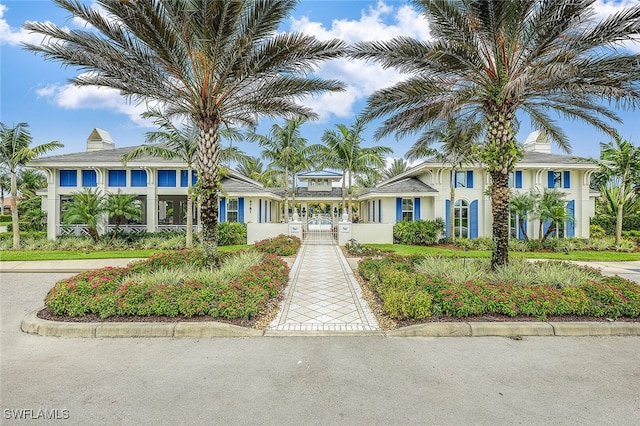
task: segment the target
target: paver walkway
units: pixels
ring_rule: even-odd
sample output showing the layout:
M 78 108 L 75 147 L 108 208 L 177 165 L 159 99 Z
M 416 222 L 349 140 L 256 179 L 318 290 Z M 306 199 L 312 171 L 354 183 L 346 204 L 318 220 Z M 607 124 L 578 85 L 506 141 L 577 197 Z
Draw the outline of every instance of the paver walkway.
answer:
M 363 298 L 360 287 L 339 247 L 332 245 L 311 245 L 303 244 L 291 270 L 289 283 L 286 289 L 286 296 L 278 317 L 270 324 L 269 329 L 283 331 L 368 331 L 381 330 L 374 315 Z

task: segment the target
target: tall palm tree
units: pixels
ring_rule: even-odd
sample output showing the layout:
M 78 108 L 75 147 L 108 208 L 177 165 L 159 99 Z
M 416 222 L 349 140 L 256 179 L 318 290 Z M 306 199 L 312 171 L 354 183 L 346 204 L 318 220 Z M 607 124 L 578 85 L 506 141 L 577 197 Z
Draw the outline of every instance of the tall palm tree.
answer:
M 601 168 L 600 172 L 595 176 L 601 188 L 601 191 L 609 196 L 609 198 L 615 197 L 616 211 L 616 245 L 620 244 L 622 232 L 622 221 L 626 204 L 631 204 L 634 199 L 637 195 L 633 186 L 640 181 L 640 147 L 636 147 L 628 141 L 624 140 L 617 134 L 613 141 L 606 143 L 600 143 L 601 151 L 601 161 L 594 160 Z M 606 187 L 613 184 L 617 187 L 617 191 L 607 191 Z
M 264 173 L 264 166 L 261 160 L 256 157 L 248 156 L 237 163 L 235 170 L 241 174 L 251 179 L 261 182 L 261 177 Z
M 346 210 L 347 206 L 351 209 L 352 200 L 351 193 L 352 178 L 354 174 L 363 172 L 372 167 L 382 168 L 384 164 L 384 155 L 393 151 L 385 146 L 362 147 L 363 139 L 363 133 L 366 128 L 365 121 L 358 117 L 350 127 L 343 124 L 337 124 L 334 129 L 325 130 L 321 138 L 326 147 L 321 154 L 322 161 L 320 166 L 336 169 L 342 171 L 342 198 L 343 212 L 352 213 Z M 347 205 L 347 193 L 349 199 Z
M 152 118 L 159 131 L 147 132 L 146 139 L 149 145 L 142 145 L 126 154 L 121 158 L 124 163 L 134 160 L 146 155 L 166 159 L 179 159 L 187 165 L 187 204 L 186 247 L 191 248 L 193 244 L 193 204 L 192 173 L 198 158 L 198 131 L 194 124 L 187 124 L 184 128 L 179 128 L 167 117 L 160 110 L 153 109 L 142 115 L 148 118 Z
M 458 0 L 413 0 L 427 20 L 434 40 L 422 41 L 404 37 L 383 41 L 357 43 L 350 49 L 351 57 L 379 62 L 384 68 L 394 68 L 412 76 L 390 87 L 379 90 L 369 97 L 364 113 L 368 120 L 387 117 L 374 135 L 379 138 L 392 134 L 403 137 L 422 130 L 444 119 L 462 117 L 473 122 L 485 121 L 487 131 L 481 158 L 492 180 L 491 193 L 494 247 L 491 262 L 492 268 L 508 263 L 509 215 L 509 174 L 523 154 L 515 138 L 514 123 L 518 112 L 530 118 L 534 128 L 544 130 L 558 146 L 568 152 L 570 145 L 566 135 L 548 112 L 555 111 L 564 117 L 584 121 L 612 135 L 614 130 L 605 119 L 619 121 L 618 115 L 601 101 L 625 108 L 640 106 L 640 55 L 622 52 L 619 43 L 634 40 L 639 31 L 640 5 L 626 9 L 598 23 L 593 22 L 593 0 L 557 1 L 523 0 Z
M 119 228 L 123 220 L 138 219 L 142 216 L 143 211 L 138 201 L 135 194 L 124 194 L 119 191 L 116 193 L 109 193 L 105 200 L 104 208 L 110 217 L 114 218 L 115 222 L 115 228 L 112 240 L 116 239 L 118 234 Z
M 409 160 L 414 160 L 422 158 L 431 157 L 451 166 L 449 217 L 449 236 L 451 240 L 455 241 L 455 210 L 456 188 L 456 174 L 464 163 L 469 164 L 477 161 L 474 148 L 482 132 L 482 123 L 468 123 L 463 120 L 450 119 L 442 122 L 424 132 L 421 136 L 404 155 Z M 439 149 L 432 148 L 433 143 L 440 143 Z
M 302 159 L 306 157 L 305 152 L 308 152 L 309 148 L 306 144 L 307 140 L 301 135 L 301 126 L 307 121 L 302 115 L 288 120 L 282 126 L 276 123 L 272 125 L 267 135 L 262 135 L 252 131 L 247 134 L 248 139 L 252 141 L 258 142 L 259 146 L 263 148 L 262 155 L 264 158 L 271 161 L 273 167 L 278 168 L 283 171 L 285 184 L 284 185 L 284 207 L 285 221 L 288 221 L 289 201 L 289 188 L 292 181 L 291 176 L 295 174 L 300 168 Z M 292 186 L 295 192 L 295 181 Z
M 278 28 L 296 5 L 296 0 L 218 1 L 204 0 L 141 0 L 137 1 L 97 0 L 96 4 L 106 11 L 104 15 L 76 0 L 53 0 L 61 7 L 88 24 L 86 30 L 68 31 L 48 22 L 26 22 L 24 29 L 45 36 L 45 41 L 42 45 L 26 44 L 26 48 L 49 59 L 80 68 L 84 73 L 72 80 L 75 85 L 115 88 L 122 94 L 139 102 L 157 102 L 164 107 L 168 117 L 176 114 L 188 116 L 198 127 L 198 159 L 203 247 L 211 263 L 219 264 L 217 248 L 220 127 L 238 128 L 246 125 L 255 127 L 260 116 L 317 116 L 309 108 L 296 102 L 302 97 L 332 91 L 344 90 L 343 82 L 306 77 L 321 61 L 342 56 L 345 51 L 345 43 L 339 40 L 318 41 L 315 37 L 297 33 L 277 33 Z
M 61 143 L 54 141 L 32 147 L 28 146 L 32 143 L 32 137 L 28 129 L 28 124 L 23 122 L 11 128 L 0 122 L 0 164 L 8 169 L 10 176 L 10 190 L 12 201 L 11 207 L 13 240 L 13 248 L 18 250 L 20 243 L 18 207 L 18 194 L 17 175 L 20 168 L 36 157 L 54 149 L 64 147 Z
M 46 176 L 42 172 L 32 169 L 22 169 L 19 173 L 17 178 L 18 184 L 18 189 L 20 193 L 24 196 L 30 197 L 36 195 L 36 191 L 47 187 L 47 181 Z
M 70 202 L 66 204 L 62 217 L 63 222 L 67 224 L 86 224 L 88 227 L 88 232 L 91 238 L 96 242 L 100 241 L 100 236 L 97 229 L 99 220 L 106 211 L 106 198 L 99 189 L 93 190 L 92 188 L 88 188 L 81 192 L 77 192 L 72 194 Z

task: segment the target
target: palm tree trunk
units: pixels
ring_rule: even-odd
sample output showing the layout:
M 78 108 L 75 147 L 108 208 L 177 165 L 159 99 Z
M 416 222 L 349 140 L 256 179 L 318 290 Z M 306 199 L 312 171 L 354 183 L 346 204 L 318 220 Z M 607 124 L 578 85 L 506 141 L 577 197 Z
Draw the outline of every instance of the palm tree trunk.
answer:
M 529 240 L 524 224 L 524 219 L 522 216 L 518 216 L 518 219 L 520 230 L 523 236 L 525 241 L 528 242 Z
M 186 242 L 185 244 L 186 248 L 191 248 L 193 245 L 193 201 L 191 192 L 192 184 L 192 169 L 191 165 L 188 166 L 187 187 L 187 219 Z
M 201 117 L 198 121 L 198 165 L 201 177 L 201 204 L 202 238 L 203 250 L 210 266 L 219 266 L 218 243 L 219 202 L 218 186 L 219 174 L 218 163 L 220 151 L 219 143 L 220 143 L 218 130 L 219 123 L 216 117 Z
M 617 210 L 616 228 L 615 243 L 616 246 L 619 246 L 621 241 L 622 231 L 623 213 L 624 203 L 619 201 L 618 203 Z
M 342 210 L 343 214 L 345 212 L 346 204 L 346 180 L 347 170 L 343 171 L 342 180 Z
M 19 221 L 18 217 L 17 200 L 17 178 L 15 169 L 10 171 L 11 179 L 11 196 L 12 200 L 11 205 L 12 225 L 13 239 L 13 249 L 19 249 L 20 245 Z
M 509 222 L 510 216 L 509 203 L 508 172 L 503 174 L 501 170 L 490 172 L 492 179 L 491 200 L 491 204 L 493 220 L 492 229 L 494 245 L 491 262 L 491 268 L 495 269 L 499 266 L 506 265 L 508 262 Z
M 288 167 L 285 167 L 285 189 L 284 187 L 285 199 L 284 211 L 285 219 L 285 223 L 289 222 L 288 218 L 289 218 L 288 214 L 289 206 L 289 178 Z
M 455 182 L 456 170 L 455 166 L 452 170 L 452 175 L 450 181 L 450 195 L 449 218 L 449 232 L 451 242 L 455 241 Z
M 349 221 L 351 221 L 353 217 L 352 198 L 352 194 L 351 187 L 352 175 L 350 170 L 348 173 L 348 186 L 347 190 L 348 198 L 348 206 L 349 210 L 348 211 L 349 216 Z

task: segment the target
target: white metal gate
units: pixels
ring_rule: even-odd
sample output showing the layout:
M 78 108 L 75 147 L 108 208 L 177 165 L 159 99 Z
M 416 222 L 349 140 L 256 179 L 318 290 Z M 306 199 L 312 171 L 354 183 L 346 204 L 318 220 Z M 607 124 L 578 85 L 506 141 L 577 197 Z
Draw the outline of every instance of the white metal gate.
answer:
M 337 244 L 337 224 L 334 223 L 329 215 L 314 215 L 313 217 L 309 218 L 303 228 L 303 242 L 307 244 Z

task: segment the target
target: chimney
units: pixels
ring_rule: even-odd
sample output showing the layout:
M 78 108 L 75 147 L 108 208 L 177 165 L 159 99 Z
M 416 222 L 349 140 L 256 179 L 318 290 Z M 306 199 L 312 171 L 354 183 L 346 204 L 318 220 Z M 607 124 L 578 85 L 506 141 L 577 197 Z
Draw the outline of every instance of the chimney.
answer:
M 95 127 L 87 139 L 87 146 L 86 151 L 90 152 L 111 149 L 115 149 L 115 144 L 107 131 Z
M 541 131 L 534 131 L 529 134 L 524 144 L 524 150 L 528 152 L 551 153 L 551 145 L 545 133 Z

